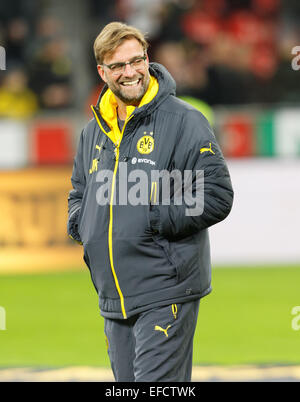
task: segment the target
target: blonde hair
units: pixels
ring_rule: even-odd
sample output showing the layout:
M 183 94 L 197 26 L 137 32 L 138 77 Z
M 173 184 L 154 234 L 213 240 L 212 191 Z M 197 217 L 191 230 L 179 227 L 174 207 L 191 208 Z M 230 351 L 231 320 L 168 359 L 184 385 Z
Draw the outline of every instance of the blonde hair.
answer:
M 128 25 L 124 23 L 117 22 L 113 22 L 106 25 L 102 30 L 95 40 L 94 45 L 94 52 L 97 63 L 101 65 L 103 62 L 105 56 L 113 54 L 117 47 L 121 45 L 125 40 L 130 39 L 137 39 L 141 44 L 145 53 L 149 45 L 142 32 L 136 28 Z

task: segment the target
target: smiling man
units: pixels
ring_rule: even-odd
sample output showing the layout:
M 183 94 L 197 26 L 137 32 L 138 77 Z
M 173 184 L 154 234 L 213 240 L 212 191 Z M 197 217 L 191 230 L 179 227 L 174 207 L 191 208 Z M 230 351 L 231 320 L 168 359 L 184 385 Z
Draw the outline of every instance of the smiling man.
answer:
M 126 106 L 131 105 L 138 106 L 148 88 L 150 80 L 149 65 L 148 57 L 146 53 L 148 45 L 142 34 L 137 30 L 134 29 L 124 42 L 123 32 L 120 32 L 113 37 L 108 48 L 102 44 L 106 42 L 106 37 L 111 31 L 115 25 L 114 23 L 108 25 L 97 38 L 94 44 L 94 50 L 97 62 L 98 73 L 113 93 L 115 95 L 118 106 L 117 110 L 119 118 L 125 120 L 127 115 Z
M 116 97 L 118 105 L 118 111 L 119 115 L 123 116 L 125 121 L 126 115 L 126 105 L 131 105 L 138 106 L 141 100 L 148 88 L 150 79 L 148 58 L 145 54 L 145 49 L 142 43 L 133 37 L 133 39 L 129 39 L 118 46 L 113 54 L 106 54 L 104 60 L 99 59 L 98 70 L 99 74 L 103 80 L 109 87 Z M 124 57 L 130 61 L 124 63 L 121 61 Z M 97 41 L 95 47 L 97 46 Z
M 105 333 L 109 356 L 116 381 L 191 381 L 193 341 L 198 316 L 199 300 L 211 292 L 211 270 L 208 228 L 226 218 L 232 208 L 233 192 L 228 169 L 214 135 L 207 121 L 201 113 L 175 96 L 176 84 L 166 69 L 158 63 L 150 63 L 147 54 L 148 43 L 141 32 L 135 28 L 118 22 L 113 22 L 104 27 L 94 42 L 94 51 L 99 75 L 106 84 L 101 92 L 96 106 L 92 106 L 94 117 L 82 131 L 71 178 L 73 187 L 69 195 L 68 234 L 83 245 L 85 262 L 91 272 L 91 278 L 98 295 L 100 311 L 105 321 Z M 186 213 L 190 206 L 184 198 L 175 197 L 175 183 L 167 204 L 161 197 L 164 184 L 152 174 L 156 168 L 171 173 L 175 171 L 184 179 L 186 172 L 192 172 L 192 200 L 205 202 L 198 215 Z M 122 203 L 124 191 L 137 193 L 133 177 L 145 177 L 147 202 Z M 109 172 L 111 178 L 106 191 L 98 192 L 102 172 Z M 204 185 L 201 192 L 196 192 L 198 172 L 204 172 Z M 182 189 L 187 187 L 183 179 Z M 110 202 L 102 202 L 102 196 Z

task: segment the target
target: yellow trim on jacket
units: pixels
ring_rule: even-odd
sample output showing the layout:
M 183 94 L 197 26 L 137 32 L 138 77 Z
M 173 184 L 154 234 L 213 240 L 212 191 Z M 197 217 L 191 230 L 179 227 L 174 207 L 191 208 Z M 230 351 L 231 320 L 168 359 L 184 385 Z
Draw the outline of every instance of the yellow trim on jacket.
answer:
M 119 148 L 127 122 L 134 116 L 133 113 L 136 107 L 132 106 L 127 106 L 127 116 L 122 131 L 119 129 L 117 117 L 117 103 L 114 95 L 110 89 L 108 89 L 100 100 L 100 113 L 112 131 L 108 132 L 105 132 L 93 107 L 92 108 L 97 122 L 100 128 L 111 140 L 116 145 L 115 154 L 116 160 L 114 168 L 110 204 L 110 212 L 108 238 L 109 254 L 111 268 L 118 294 L 119 294 L 123 318 L 126 319 L 127 315 L 124 303 L 124 298 L 118 279 L 115 268 L 113 253 L 113 202 L 115 187 L 116 176 L 119 162 Z M 157 94 L 159 87 L 157 80 L 154 77 L 150 76 L 150 80 L 148 88 L 139 105 L 140 107 L 150 102 Z
M 100 113 L 110 128 L 111 130 L 107 135 L 115 145 L 118 145 L 122 139 L 122 134 L 119 129 L 117 117 L 117 102 L 115 96 L 109 88 L 104 94 L 101 99 L 99 109 L 100 109 Z M 150 80 L 148 88 L 141 101 L 138 107 L 141 107 L 146 104 L 152 101 L 158 92 L 159 86 L 158 82 L 156 78 L 150 75 Z M 126 121 L 130 117 L 136 108 L 135 106 L 126 106 L 127 114 Z

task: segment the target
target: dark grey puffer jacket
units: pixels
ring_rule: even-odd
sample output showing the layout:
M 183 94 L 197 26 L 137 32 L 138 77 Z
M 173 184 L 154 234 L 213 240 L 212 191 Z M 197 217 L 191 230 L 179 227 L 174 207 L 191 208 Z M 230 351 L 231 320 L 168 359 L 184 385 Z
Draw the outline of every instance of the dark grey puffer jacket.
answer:
M 151 102 L 135 110 L 125 126 L 121 143 L 116 147 L 107 135 L 110 129 L 99 111 L 100 99 L 107 87 L 102 91 L 97 106 L 93 108 L 95 116 L 82 131 L 71 178 L 73 189 L 69 195 L 69 209 L 68 232 L 73 238 L 82 242 L 84 249 L 84 259 L 90 271 L 92 280 L 98 294 L 101 313 L 105 317 L 126 318 L 149 308 L 201 298 L 211 292 L 211 266 L 208 227 L 222 221 L 230 212 L 233 200 L 233 192 L 228 169 L 214 135 L 205 117 L 193 107 L 175 97 L 175 82 L 164 67 L 155 63 L 150 63 L 150 74 L 157 78 L 160 90 Z M 186 176 L 186 183 L 189 177 L 193 179 L 192 186 L 186 186 L 199 207 L 195 215 L 189 200 L 179 193 L 178 181 L 171 181 L 169 198 L 162 200 L 163 180 L 154 174 L 158 172 L 180 172 L 185 186 L 185 172 L 192 172 L 192 176 Z M 128 201 L 124 200 L 124 192 L 127 186 Z M 195 171 L 200 171 L 200 181 Z

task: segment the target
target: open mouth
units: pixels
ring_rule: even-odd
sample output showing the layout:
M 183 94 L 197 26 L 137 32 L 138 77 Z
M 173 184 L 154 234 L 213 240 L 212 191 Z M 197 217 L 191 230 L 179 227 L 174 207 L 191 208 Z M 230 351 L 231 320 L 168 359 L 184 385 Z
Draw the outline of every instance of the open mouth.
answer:
M 137 80 L 126 81 L 121 83 L 122 86 L 127 87 L 133 87 L 139 85 L 139 84 L 141 81 L 141 79 L 135 79 Z

